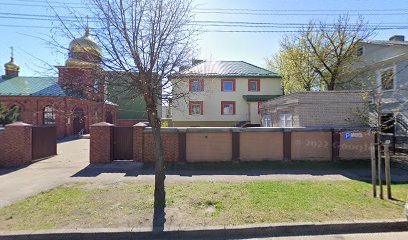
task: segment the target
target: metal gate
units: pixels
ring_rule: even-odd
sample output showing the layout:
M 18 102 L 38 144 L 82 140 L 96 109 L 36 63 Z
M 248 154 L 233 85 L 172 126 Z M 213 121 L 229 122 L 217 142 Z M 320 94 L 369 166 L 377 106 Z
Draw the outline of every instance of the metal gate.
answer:
M 57 133 L 56 126 L 33 126 L 32 129 L 32 160 L 34 160 L 49 157 L 57 154 Z
M 114 127 L 113 130 L 113 160 L 129 160 L 133 159 L 133 127 Z

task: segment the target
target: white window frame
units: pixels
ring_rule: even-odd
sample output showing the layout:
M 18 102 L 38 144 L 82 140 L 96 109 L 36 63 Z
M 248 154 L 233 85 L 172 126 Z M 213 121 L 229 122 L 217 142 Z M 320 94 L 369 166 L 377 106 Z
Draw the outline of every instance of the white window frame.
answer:
M 191 106 L 191 115 L 195 116 L 202 115 L 203 111 L 202 106 L 202 104 L 196 103 L 192 103 Z M 193 106 L 198 106 L 200 110 L 199 113 L 194 113 L 193 108 L 195 107 Z
M 396 72 L 396 65 L 395 65 L 381 69 L 377 71 L 377 86 L 379 86 L 379 90 L 384 92 L 391 91 L 395 91 L 396 87 L 396 79 L 397 81 Z M 383 89 L 382 84 L 382 73 L 387 71 L 391 69 L 393 72 L 393 88 L 391 89 Z
M 56 123 L 56 109 L 52 106 L 48 105 L 43 108 L 43 124 L 46 125 L 55 125 Z
M 234 103 L 223 103 L 222 106 L 222 115 L 234 115 Z M 226 105 L 230 105 L 231 106 L 227 108 L 230 110 L 229 113 L 225 113 L 225 109 L 226 109 L 225 107 Z
M 263 116 L 262 119 L 262 126 L 265 127 L 273 127 L 272 119 L 272 115 L 268 114 L 267 114 Z
M 293 127 L 293 114 L 291 113 L 282 113 L 280 114 L 279 115 L 279 119 L 280 127 L 282 128 L 286 128 Z

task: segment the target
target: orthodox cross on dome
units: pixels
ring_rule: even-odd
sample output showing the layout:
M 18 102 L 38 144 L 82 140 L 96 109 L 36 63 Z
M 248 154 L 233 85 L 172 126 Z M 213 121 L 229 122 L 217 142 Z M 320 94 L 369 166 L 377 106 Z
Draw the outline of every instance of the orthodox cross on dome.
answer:
M 89 24 L 89 17 L 87 14 L 86 19 L 86 27 L 85 32 L 86 30 L 85 35 L 85 36 L 89 36 L 90 31 Z
M 14 59 L 14 47 L 11 46 L 10 48 L 11 50 L 11 59 Z

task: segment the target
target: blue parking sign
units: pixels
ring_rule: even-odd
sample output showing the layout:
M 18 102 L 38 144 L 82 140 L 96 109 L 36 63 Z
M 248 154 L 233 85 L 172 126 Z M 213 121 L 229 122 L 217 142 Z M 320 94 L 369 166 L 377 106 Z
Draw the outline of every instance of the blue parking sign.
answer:
M 351 134 L 349 132 L 345 132 L 344 135 L 344 140 L 348 140 L 351 139 Z

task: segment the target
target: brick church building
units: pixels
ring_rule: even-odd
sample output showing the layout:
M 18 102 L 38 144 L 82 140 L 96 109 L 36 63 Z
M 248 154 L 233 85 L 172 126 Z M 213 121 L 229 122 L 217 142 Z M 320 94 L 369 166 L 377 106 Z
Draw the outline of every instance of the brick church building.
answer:
M 61 137 L 89 132 L 89 126 L 95 123 L 104 121 L 111 123 L 116 123 L 118 106 L 112 103 L 107 100 L 107 88 L 105 84 L 105 74 L 101 67 L 101 62 L 102 52 L 100 46 L 90 37 L 89 30 L 87 26 L 84 36 L 73 40 L 69 46 L 69 57 L 64 66 L 57 66 L 58 72 L 58 77 L 27 77 L 19 76 L 19 68 L 14 59 L 13 52 L 10 61 L 5 64 L 5 74 L 0 79 L 0 103 L 9 108 L 18 107 L 19 113 L 19 121 L 36 125 L 56 125 L 58 137 Z

